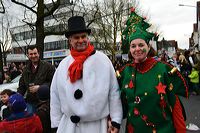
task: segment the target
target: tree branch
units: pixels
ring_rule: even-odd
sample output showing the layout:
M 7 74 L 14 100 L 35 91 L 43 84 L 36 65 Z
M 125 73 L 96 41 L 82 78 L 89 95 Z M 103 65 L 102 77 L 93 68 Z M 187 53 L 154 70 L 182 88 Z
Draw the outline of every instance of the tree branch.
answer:
M 31 27 L 37 26 L 36 25 L 35 23 L 30 23 L 26 21 L 25 20 L 24 18 L 22 21 Z M 32 27 L 31 29 L 33 29 Z
M 99 10 L 98 8 L 93 15 L 93 18 L 95 19 L 90 20 L 90 21 L 87 25 L 88 28 L 96 19 L 96 15 L 98 14 Z
M 15 0 L 10 0 L 14 3 L 20 5 L 28 9 L 34 13 L 37 14 L 37 12 L 30 7 L 26 5 Z
M 2 6 L 3 10 L 1 11 L 0 12 L 1 13 L 5 14 L 3 13 L 5 13 L 5 8 L 3 3 L 2 0 L 0 0 L 0 2 Z
M 53 3 L 53 7 L 50 9 L 47 8 L 48 12 L 44 13 L 44 16 L 42 17 L 44 17 L 48 16 L 53 15 L 54 12 L 57 8 L 58 10 L 58 8 L 60 5 L 60 0 L 57 0 L 56 4 L 54 1 Z

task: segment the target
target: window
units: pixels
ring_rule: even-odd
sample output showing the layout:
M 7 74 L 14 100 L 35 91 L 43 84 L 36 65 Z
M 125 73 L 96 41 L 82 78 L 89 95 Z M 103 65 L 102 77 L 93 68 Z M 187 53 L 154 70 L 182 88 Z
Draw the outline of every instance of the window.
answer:
M 45 43 L 44 47 L 44 51 L 50 51 L 55 50 L 66 49 L 67 47 L 67 45 L 66 40 L 61 40 L 63 41 L 57 41 Z

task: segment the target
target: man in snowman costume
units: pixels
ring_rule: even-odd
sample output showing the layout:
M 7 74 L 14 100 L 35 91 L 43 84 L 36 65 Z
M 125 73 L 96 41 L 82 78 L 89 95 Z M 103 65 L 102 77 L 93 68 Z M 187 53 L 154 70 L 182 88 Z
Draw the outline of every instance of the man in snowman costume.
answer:
M 54 75 L 51 86 L 50 110 L 51 120 L 51 127 L 58 133 L 108 133 L 106 132 L 114 133 L 118 133 L 122 118 L 122 107 L 120 97 L 120 93 L 119 88 L 112 63 L 106 55 L 101 52 L 95 50 L 93 45 L 89 42 L 88 36 L 92 30 L 86 28 L 85 22 L 83 17 L 79 16 L 75 16 L 68 19 L 68 30 L 65 34 L 68 39 L 68 42 L 70 46 L 70 55 L 63 59 L 59 65 Z

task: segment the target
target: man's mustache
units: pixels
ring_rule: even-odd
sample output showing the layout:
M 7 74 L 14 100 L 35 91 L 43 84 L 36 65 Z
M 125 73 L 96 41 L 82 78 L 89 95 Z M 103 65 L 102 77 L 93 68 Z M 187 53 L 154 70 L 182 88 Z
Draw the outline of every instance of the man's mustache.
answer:
M 77 43 L 77 45 L 86 45 L 87 43 L 88 42 L 84 42 L 80 43 Z

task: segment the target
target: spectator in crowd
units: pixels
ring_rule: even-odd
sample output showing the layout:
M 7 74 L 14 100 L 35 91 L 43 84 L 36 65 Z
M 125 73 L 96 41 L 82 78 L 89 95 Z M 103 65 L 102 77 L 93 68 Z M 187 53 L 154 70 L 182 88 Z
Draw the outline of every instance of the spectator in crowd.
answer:
M 197 64 L 193 66 L 192 70 L 190 75 L 187 76 L 190 78 L 191 86 L 192 87 L 191 90 L 192 91 L 191 94 L 195 95 L 199 95 L 200 91 L 199 86 L 199 72 L 197 68 Z
M 173 58 L 169 58 L 168 63 L 169 63 L 174 66 L 180 71 L 180 64 L 176 53 L 174 53 L 172 57 Z
M 194 62 L 192 56 L 191 55 L 191 51 L 190 50 L 186 50 L 184 54 L 185 57 L 187 61 L 188 64 L 189 62 L 190 68 L 190 73 L 192 69 L 192 66 L 194 66 Z
M 55 69 L 51 64 L 45 61 L 39 59 L 39 51 L 36 45 L 30 45 L 28 48 L 28 55 L 29 61 L 27 65 L 24 69 L 21 77 L 19 83 L 19 88 L 17 89 L 17 93 L 18 92 L 24 96 L 26 93 L 26 100 L 28 104 L 30 111 L 31 111 L 35 112 L 36 108 L 37 103 L 38 105 L 39 100 L 37 96 L 37 93 L 40 88 L 41 85 L 46 85 L 49 89 L 52 80 Z
M 4 80 L 4 76 L 3 72 L 0 71 L 0 84 L 2 84 Z
M 40 101 L 37 105 L 36 113 L 39 117 L 42 123 L 43 131 L 43 133 L 51 133 L 51 128 L 50 113 L 50 91 L 47 86 L 46 88 L 45 85 L 42 85 L 38 91 L 38 96 Z
M 167 62 L 169 58 L 169 57 L 166 50 L 163 50 L 160 56 L 161 57 L 161 61 Z
M 5 79 L 4 79 L 3 83 L 8 83 L 12 80 L 11 79 L 9 75 L 9 72 L 7 71 L 5 71 L 4 74 Z
M 109 129 L 112 129 L 111 133 L 118 133 L 120 125 L 122 118 L 122 110 L 121 105 L 120 94 L 117 81 L 112 63 L 106 55 L 101 52 L 95 50 L 93 45 L 89 42 L 88 36 L 92 30 L 86 28 L 85 22 L 83 17 L 79 16 L 75 16 L 68 19 L 68 30 L 65 34 L 69 41 L 70 49 L 71 54 L 61 61 L 54 75 L 51 86 L 50 110 L 51 120 L 51 126 L 59 133 L 107 133 L 107 124 L 108 116 L 109 114 L 112 122 Z
M 11 62 L 11 65 L 10 63 L 8 70 L 10 74 L 16 66 L 17 65 L 13 62 Z
M 17 67 L 13 67 L 12 72 L 11 70 L 10 76 L 11 80 L 12 80 L 17 77 L 17 76 L 21 74 L 21 73 L 18 69 Z
M 179 58 L 178 59 L 180 63 L 187 62 L 187 61 L 184 55 L 182 54 L 184 53 L 180 53 Z
M 193 60 L 190 54 L 190 50 L 186 50 L 184 53 L 185 60 L 184 58 L 183 62 L 181 62 L 181 68 L 180 66 L 181 72 L 186 79 L 186 80 L 188 83 L 189 88 L 189 92 L 192 92 L 192 83 L 191 83 L 189 78 L 188 75 L 190 75 L 192 70 L 192 67 L 194 64 Z
M 9 117 L 11 114 L 11 112 L 8 106 L 8 101 L 10 96 L 16 93 L 14 92 L 13 91 L 9 89 L 7 89 L 3 90 L 0 94 L 0 97 L 3 104 L 3 106 L 1 106 L 1 115 L 0 113 L 1 120 L 5 120 L 4 119 Z
M 25 101 L 22 95 L 18 93 L 17 93 L 10 96 L 9 99 L 8 103 L 10 108 L 12 112 L 12 114 L 7 118 L 1 122 L 0 123 L 0 132 L 17 133 L 42 133 L 42 125 L 40 120 L 38 116 L 32 113 L 27 112 L 27 106 Z
M 119 82 L 121 90 L 121 94 L 124 116 L 124 118 L 127 118 L 126 128 L 126 132 L 131 133 L 186 133 L 186 127 L 184 119 L 184 110 L 179 99 L 178 94 L 187 97 L 188 95 L 187 90 L 187 86 L 186 82 L 177 69 L 166 62 L 161 62 L 156 60 L 148 55 L 150 50 L 149 41 L 155 38 L 155 34 L 148 31 L 147 29 L 150 25 L 143 21 L 142 22 L 142 18 L 133 11 L 132 11 L 127 21 L 129 22 L 122 35 L 123 40 L 122 44 L 127 45 L 126 47 L 129 47 L 129 54 L 132 60 L 132 63 L 128 64 L 124 67 L 120 69 Z M 128 42 L 130 43 L 123 43 Z
M 25 65 L 22 63 L 20 63 L 18 69 L 22 74 L 24 67 L 25 69 Z

